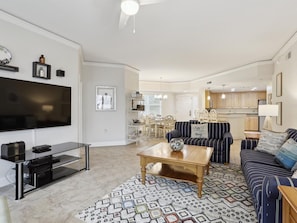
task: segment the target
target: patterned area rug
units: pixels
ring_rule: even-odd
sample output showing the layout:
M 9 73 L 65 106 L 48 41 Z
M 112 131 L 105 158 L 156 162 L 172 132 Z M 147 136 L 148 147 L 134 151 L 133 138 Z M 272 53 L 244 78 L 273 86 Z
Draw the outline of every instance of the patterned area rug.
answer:
M 137 222 L 141 223 L 145 222 L 160 223 L 179 223 L 181 222 L 190 223 L 194 222 L 199 223 L 251 223 L 258 222 L 250 194 L 239 166 L 232 165 L 212 164 L 210 168 L 210 174 L 204 177 L 203 192 L 201 200 L 197 196 L 197 186 L 193 183 L 187 182 L 149 175 L 146 176 L 146 185 L 141 184 L 141 176 L 137 175 L 113 190 L 110 194 L 99 200 L 92 206 L 78 213 L 76 217 L 88 223 L 115 222 L 128 223 Z

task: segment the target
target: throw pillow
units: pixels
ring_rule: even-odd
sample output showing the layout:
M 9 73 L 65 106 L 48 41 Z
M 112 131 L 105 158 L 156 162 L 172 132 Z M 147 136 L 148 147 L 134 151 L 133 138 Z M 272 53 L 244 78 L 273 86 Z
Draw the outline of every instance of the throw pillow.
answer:
M 276 153 L 275 160 L 287 169 L 291 170 L 295 164 L 297 160 L 297 142 L 291 138 L 290 138 L 281 146 L 280 150 Z
M 275 155 L 277 151 L 278 151 L 285 141 L 287 137 L 287 133 L 285 132 L 282 133 L 265 130 L 262 130 L 258 144 L 256 148 L 254 149 L 256 150 L 268 153 L 274 155 Z
M 293 174 L 291 178 L 297 179 L 297 169 Z
M 208 123 L 204 123 L 206 124 L 191 124 L 191 138 L 208 138 Z

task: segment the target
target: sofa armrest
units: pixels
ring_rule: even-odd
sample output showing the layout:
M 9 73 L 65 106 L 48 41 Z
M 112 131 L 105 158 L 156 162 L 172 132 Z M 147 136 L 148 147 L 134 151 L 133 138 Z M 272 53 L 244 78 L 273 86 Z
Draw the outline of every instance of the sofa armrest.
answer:
M 180 131 L 179 131 L 175 129 L 176 130 L 173 130 L 169 132 L 166 134 L 166 137 L 168 141 L 169 143 L 172 138 L 176 138 L 181 137 L 181 135 Z
M 282 185 L 285 186 L 297 187 L 297 179 L 296 179 L 289 177 L 272 176 L 268 176 L 264 178 L 263 183 L 263 195 L 269 198 L 274 199 L 281 199 L 281 194 L 278 189 L 278 186 Z
M 286 186 L 297 187 L 297 179 L 289 178 L 291 177 L 270 176 L 266 176 L 263 180 L 262 189 L 262 203 L 261 207 L 262 211 L 261 216 L 261 223 L 281 222 L 282 218 L 282 198 L 281 194 L 278 189 L 278 186 L 282 185 Z
M 233 144 L 233 138 L 231 132 L 225 132 L 223 136 L 224 143 L 225 142 L 229 144 L 229 145 Z
M 241 150 L 245 149 L 249 149 L 253 150 L 257 145 L 259 140 L 257 139 L 245 139 L 247 140 L 242 140 L 241 143 Z

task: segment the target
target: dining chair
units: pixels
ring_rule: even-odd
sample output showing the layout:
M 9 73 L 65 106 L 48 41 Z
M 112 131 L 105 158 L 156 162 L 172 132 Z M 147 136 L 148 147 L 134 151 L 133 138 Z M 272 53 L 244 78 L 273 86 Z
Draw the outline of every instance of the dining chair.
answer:
M 202 122 L 209 122 L 209 115 L 208 110 L 205 109 L 201 111 L 199 115 L 199 121 Z
M 217 122 L 218 120 L 217 115 L 217 111 L 215 109 L 211 109 L 209 113 L 209 122 Z
M 155 123 L 154 119 L 155 121 L 154 115 L 150 114 L 151 115 L 147 115 L 145 118 L 145 123 L 144 127 L 145 135 L 149 137 L 152 137 L 150 136 L 154 135 L 155 131 Z
M 163 121 L 158 127 L 158 131 L 160 132 L 160 136 L 163 136 L 161 137 L 166 138 L 166 133 L 170 132 L 170 131 L 174 130 L 175 124 L 176 121 L 172 115 L 168 115 L 166 116 L 165 116 Z

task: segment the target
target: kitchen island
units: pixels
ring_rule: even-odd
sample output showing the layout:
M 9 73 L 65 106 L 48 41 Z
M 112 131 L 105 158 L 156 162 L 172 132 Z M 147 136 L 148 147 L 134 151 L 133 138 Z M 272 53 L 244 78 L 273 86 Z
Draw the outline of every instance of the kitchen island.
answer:
M 245 135 L 244 132 L 247 131 L 257 131 L 258 129 L 258 121 L 257 117 L 258 117 L 257 111 L 253 110 L 251 111 L 232 111 L 228 112 L 222 111 L 218 111 L 218 120 L 221 121 L 225 121 L 230 123 L 231 129 L 231 133 L 234 139 L 245 139 Z

